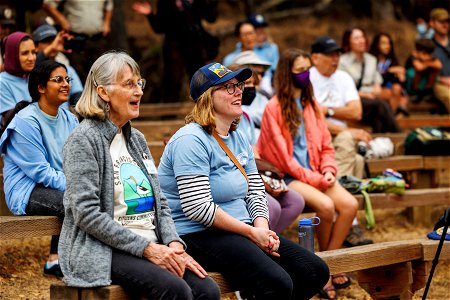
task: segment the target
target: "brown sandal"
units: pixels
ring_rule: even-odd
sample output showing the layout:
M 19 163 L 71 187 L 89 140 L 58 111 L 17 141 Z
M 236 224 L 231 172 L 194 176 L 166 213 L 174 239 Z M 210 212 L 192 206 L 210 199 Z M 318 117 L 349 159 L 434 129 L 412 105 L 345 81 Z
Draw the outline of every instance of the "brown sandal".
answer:
M 319 289 L 319 294 L 322 299 L 335 300 L 339 299 L 338 298 L 338 295 L 336 290 L 333 284 L 332 284 L 328 286 L 320 290 Z M 329 294 L 329 292 L 334 292 L 334 297 L 331 297 Z
M 351 285 L 352 283 L 351 278 L 345 273 L 340 273 L 332 275 L 332 282 L 336 290 L 337 289 L 343 289 Z M 335 283 L 335 279 L 338 278 L 347 278 L 347 281 L 341 284 L 337 283 Z

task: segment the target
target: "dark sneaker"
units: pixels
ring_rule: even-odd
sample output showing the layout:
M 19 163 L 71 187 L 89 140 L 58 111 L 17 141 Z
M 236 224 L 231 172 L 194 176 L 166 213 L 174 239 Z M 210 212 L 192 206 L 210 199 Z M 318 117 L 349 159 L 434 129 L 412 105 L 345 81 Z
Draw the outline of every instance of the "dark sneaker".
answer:
M 48 262 L 46 262 L 44 266 L 44 274 L 49 275 L 55 276 L 57 277 L 61 277 L 62 279 L 63 275 L 59 264 L 60 263 L 54 264 L 50 267 L 48 267 Z
M 344 241 L 343 245 L 347 247 L 351 247 L 364 245 L 373 244 L 373 241 L 365 238 L 363 232 L 359 226 L 360 225 L 356 225 L 352 226 L 345 240 Z

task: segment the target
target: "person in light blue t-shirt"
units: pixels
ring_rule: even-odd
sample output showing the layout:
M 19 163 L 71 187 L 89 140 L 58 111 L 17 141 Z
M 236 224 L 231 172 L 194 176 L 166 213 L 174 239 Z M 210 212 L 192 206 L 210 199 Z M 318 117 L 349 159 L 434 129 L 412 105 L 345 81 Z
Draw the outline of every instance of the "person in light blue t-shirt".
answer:
M 70 89 L 70 80 L 65 66 L 54 61 L 46 61 L 37 65 L 31 72 L 29 78 L 28 90 L 33 100 L 31 104 L 26 101 L 20 101 L 13 110 L 5 114 L 2 126 L 0 128 L 0 148 L 3 158 L 4 190 L 8 207 L 14 215 L 51 215 L 64 217 L 63 196 L 66 185 L 66 180 L 62 167 L 62 149 L 65 142 L 72 131 L 78 124 L 76 117 L 69 111 L 60 106 L 68 100 Z M 59 238 L 55 235 L 52 239 L 49 259 L 44 268 L 44 273 L 53 275 L 62 276 L 58 263 L 57 247 Z
M 325 285 L 329 274 L 326 264 L 319 258 L 297 244 L 277 234 L 269 228 L 268 208 L 263 183 L 258 173 L 251 146 L 244 134 L 236 130 L 242 113 L 242 94 L 244 83 L 252 74 L 251 69 L 245 68 L 234 72 L 219 63 L 212 63 L 199 68 L 192 78 L 190 86 L 190 96 L 196 103 L 192 111 L 186 118 L 187 124 L 170 139 L 165 149 L 158 168 L 158 176 L 162 190 L 167 198 L 178 233 L 187 245 L 186 251 L 207 270 L 220 272 L 233 284 L 244 286 L 258 299 L 309 299 Z
M 24 32 L 17 31 L 9 35 L 3 40 L 2 51 L 4 54 L 4 63 L 5 71 L 0 73 L 0 121 L 5 112 L 13 108 L 21 100 L 31 101 L 31 98 L 28 92 L 28 75 L 34 67 L 36 60 L 35 47 L 30 35 Z

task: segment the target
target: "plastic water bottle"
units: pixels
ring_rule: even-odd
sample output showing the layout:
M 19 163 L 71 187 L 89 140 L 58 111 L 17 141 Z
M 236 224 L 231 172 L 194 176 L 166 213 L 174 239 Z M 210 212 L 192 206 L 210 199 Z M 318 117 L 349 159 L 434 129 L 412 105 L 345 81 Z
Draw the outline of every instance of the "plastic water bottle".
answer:
M 298 227 L 298 237 L 300 246 L 301 246 L 306 249 L 313 253 L 314 253 L 314 227 L 320 224 L 320 218 L 316 217 L 311 217 L 313 218 L 306 218 L 299 220 Z

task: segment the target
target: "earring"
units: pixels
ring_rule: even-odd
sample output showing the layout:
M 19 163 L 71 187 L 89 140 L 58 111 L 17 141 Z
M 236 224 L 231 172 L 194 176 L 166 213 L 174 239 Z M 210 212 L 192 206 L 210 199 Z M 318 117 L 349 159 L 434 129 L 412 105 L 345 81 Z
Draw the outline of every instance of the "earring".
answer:
M 109 103 L 106 103 L 105 110 L 107 112 L 109 112 L 110 111 L 110 107 Z

